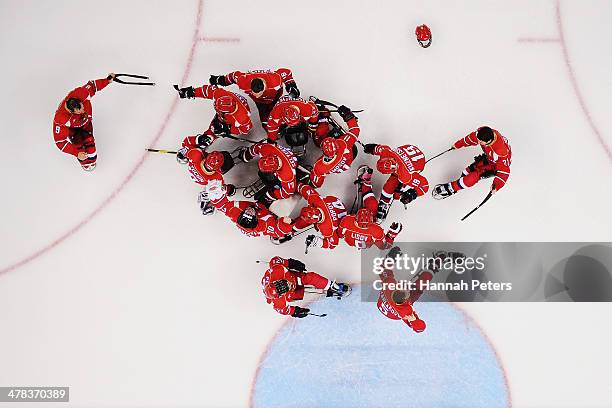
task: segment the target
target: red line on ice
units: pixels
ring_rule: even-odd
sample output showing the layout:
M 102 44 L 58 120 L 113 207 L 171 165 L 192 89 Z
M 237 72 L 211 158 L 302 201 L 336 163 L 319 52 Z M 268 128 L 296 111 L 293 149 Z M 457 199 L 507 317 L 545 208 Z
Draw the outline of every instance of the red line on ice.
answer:
M 609 159 L 612 161 L 612 151 L 610 147 L 606 142 L 596 125 L 587 105 L 584 97 L 578 83 L 569 55 L 567 44 L 565 38 L 562 21 L 560 1 L 556 0 L 556 20 L 558 28 L 563 57 L 566 64 L 571 83 L 580 106 L 592 130 L 597 137 L 600 144 L 606 153 Z
M 234 38 L 214 37 L 206 37 L 204 36 L 199 38 L 200 41 L 207 42 L 228 43 L 236 42 L 240 42 L 240 38 Z
M 0 270 L 0 276 L 25 265 L 54 248 L 85 226 L 114 200 L 117 196 L 131 180 L 147 159 L 148 154 L 144 153 L 124 180 L 114 189 L 110 195 L 87 216 L 69 230 L 57 238 L 28 256 Z M 198 0 L 198 7 L 193 37 L 189 55 L 183 73 L 181 83 L 186 81 L 192 68 L 195 53 L 200 37 L 200 25 L 202 18 L 203 0 Z M 149 146 L 153 146 L 160 139 L 176 109 L 178 101 L 178 96 L 173 101 L 164 119 Z

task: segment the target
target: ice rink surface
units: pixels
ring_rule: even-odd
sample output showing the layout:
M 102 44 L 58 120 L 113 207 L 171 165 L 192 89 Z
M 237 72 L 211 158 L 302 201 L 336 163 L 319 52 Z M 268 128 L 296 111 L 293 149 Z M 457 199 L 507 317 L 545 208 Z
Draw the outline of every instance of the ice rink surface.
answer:
M 506 187 L 466 222 L 458 220 L 486 195 L 486 182 L 441 203 L 424 196 L 406 210 L 394 205 L 387 222 L 401 220 L 405 228 L 398 239 L 409 241 L 611 241 L 612 104 L 611 3 L 604 1 L 385 1 L 313 1 L 302 3 L 201 0 L 169 1 L 46 2 L 0 1 L 3 134 L 0 138 L 3 189 L 0 258 L 0 385 L 70 385 L 72 407 L 249 406 L 257 369 L 284 320 L 266 304 L 259 283 L 265 269 L 253 261 L 277 255 L 302 258 L 311 269 L 340 280 L 359 281 L 359 255 L 344 245 L 330 253 L 315 249 L 304 255 L 302 238 L 274 248 L 267 239 L 246 239 L 223 216 L 201 217 L 195 200 L 199 189 L 172 157 L 144 153 L 145 147 L 176 148 L 184 136 L 203 131 L 214 113 L 209 101 L 178 100 L 171 84 L 201 85 L 212 75 L 237 70 L 290 67 L 304 96 L 313 95 L 366 110 L 359 115 L 363 141 L 391 144 L 415 143 L 430 157 L 482 124 L 493 126 L 509 139 L 513 153 L 512 174 Z M 462 307 L 489 340 L 506 375 L 512 407 L 611 407 L 608 373 L 611 360 L 610 304 L 463 304 Z M 91 175 L 54 147 L 50 124 L 59 101 L 73 88 L 113 71 L 149 74 L 159 85 L 151 89 L 112 84 L 92 99 L 99 166 Z M 432 185 L 455 178 L 479 151 L 466 149 L 432 161 L 423 172 Z M 329 178 L 322 192 L 340 196 L 349 207 L 353 199 L 352 172 Z M 433 31 L 433 47 L 421 50 L 414 38 L 414 26 L 426 22 Z M 429 316 L 427 336 L 441 332 L 444 320 Z M 378 389 L 374 376 L 357 387 L 364 392 Z M 254 141 L 264 136 L 255 118 Z M 374 190 L 378 192 L 383 179 L 377 176 Z M 432 407 L 445 406 L 432 397 Z M 354 165 L 368 161 L 361 154 Z

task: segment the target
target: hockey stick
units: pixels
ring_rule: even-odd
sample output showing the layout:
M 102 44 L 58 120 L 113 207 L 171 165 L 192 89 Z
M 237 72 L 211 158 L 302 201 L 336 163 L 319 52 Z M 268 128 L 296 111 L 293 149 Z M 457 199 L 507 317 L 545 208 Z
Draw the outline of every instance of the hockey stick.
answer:
M 111 80 L 114 82 L 121 83 L 119 84 L 134 85 L 138 85 L 155 86 L 155 82 L 141 82 L 125 81 L 121 79 L 117 78 L 119 77 L 123 77 L 141 79 L 151 79 L 147 76 L 139 75 L 132 74 L 120 73 L 119 74 L 115 74 L 114 78 Z
M 308 315 L 310 315 L 318 317 L 326 317 L 327 315 L 326 313 L 320 314 L 310 313 L 309 311 Z
M 483 201 L 476 207 L 463 217 L 461 220 L 462 221 L 464 220 L 477 210 L 483 205 L 492 197 L 493 193 L 494 192 L 490 191 Z
M 432 160 L 454 149 L 452 146 L 451 148 L 440 153 L 434 156 L 427 160 L 426 161 L 425 163 L 427 163 Z
M 147 148 L 146 151 L 150 152 L 161 153 L 172 154 L 176 154 L 179 152 L 170 150 L 162 149 L 157 149 Z
M 241 141 L 253 144 L 258 144 L 263 142 L 261 141 L 255 141 L 249 140 L 245 138 L 242 138 L 234 136 L 228 134 L 228 135 L 221 134 L 220 137 L 227 138 L 239 141 Z M 264 142 L 267 139 L 263 139 Z
M 356 113 L 360 113 L 365 111 L 362 109 L 358 110 L 351 110 L 351 112 Z M 337 111 L 339 110 L 326 110 L 326 112 L 335 113 L 339 112 Z

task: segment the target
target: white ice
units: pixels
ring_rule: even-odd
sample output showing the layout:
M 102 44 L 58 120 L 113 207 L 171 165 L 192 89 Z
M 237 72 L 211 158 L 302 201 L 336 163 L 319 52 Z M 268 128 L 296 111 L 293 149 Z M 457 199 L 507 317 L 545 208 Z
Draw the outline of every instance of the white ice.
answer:
M 359 280 L 359 256 L 344 245 L 330 253 L 314 250 L 304 257 L 302 238 L 274 248 L 266 239 L 247 240 L 221 216 L 202 218 L 195 202 L 198 188 L 171 156 L 144 155 L 144 147 L 175 148 L 183 137 L 206 128 L 214 111 L 208 101 L 177 101 L 171 86 L 186 75 L 185 84 L 203 84 L 212 73 L 286 66 L 292 68 L 301 92 L 366 110 L 360 116 L 363 140 L 394 145 L 413 142 L 431 156 L 484 123 L 497 129 L 510 140 L 514 154 L 510 183 L 466 222 L 457 221 L 486 195 L 486 182 L 443 202 L 422 197 L 406 211 L 396 205 L 388 218 L 404 222 L 401 239 L 409 241 L 611 241 L 612 118 L 609 114 L 612 90 L 610 48 L 612 3 L 603 1 L 365 1 L 308 2 L 213 0 L 103 2 L 6 0 L 0 2 L 1 97 L 0 172 L 4 191 L 0 206 L 0 385 L 71 385 L 72 406 L 247 406 L 253 376 L 263 350 L 283 321 L 265 302 L 259 284 L 264 269 L 253 261 L 274 255 L 302 257 L 309 267 L 333 278 Z M 514 407 L 611 407 L 609 385 L 611 304 L 511 304 L 465 304 L 495 345 L 508 374 Z M 154 89 L 111 85 L 93 98 L 94 123 L 99 159 L 96 171 L 88 175 L 52 144 L 51 121 L 59 101 L 73 88 L 112 71 L 149 74 L 159 84 Z M 478 151 L 465 149 L 432 161 L 424 173 L 433 185 L 455 177 Z M 352 200 L 351 173 L 331 178 L 323 191 L 339 194 L 348 206 Z M 417 45 L 413 32 L 423 22 L 433 30 L 433 46 L 425 51 Z

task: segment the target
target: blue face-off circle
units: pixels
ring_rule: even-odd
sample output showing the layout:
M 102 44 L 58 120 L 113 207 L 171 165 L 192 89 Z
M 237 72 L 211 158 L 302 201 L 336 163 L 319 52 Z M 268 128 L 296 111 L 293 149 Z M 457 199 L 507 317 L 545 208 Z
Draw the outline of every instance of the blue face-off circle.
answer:
M 256 408 L 293 407 L 353 407 L 484 408 L 509 407 L 509 398 L 503 370 L 491 346 L 479 328 L 461 311 L 448 303 L 418 302 L 414 307 L 421 318 L 427 322 L 426 332 L 415 334 L 404 322 L 387 319 L 377 309 L 375 303 L 362 303 L 359 285 L 349 297 L 339 301 L 330 297 L 310 304 L 311 312 L 329 314 L 323 318 L 309 316 L 303 319 L 293 319 L 281 329 L 273 340 L 261 362 L 253 387 L 252 406 Z

